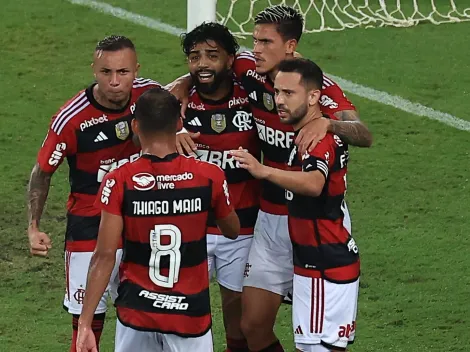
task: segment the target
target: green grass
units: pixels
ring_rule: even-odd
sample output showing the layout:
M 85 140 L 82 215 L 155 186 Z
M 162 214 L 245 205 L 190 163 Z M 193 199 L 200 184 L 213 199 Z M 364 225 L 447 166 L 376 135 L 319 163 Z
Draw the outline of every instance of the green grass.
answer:
M 364 99 L 349 95 L 376 138 L 372 149 L 351 149 L 348 199 L 353 220 L 354 234 L 361 250 L 363 271 L 360 296 L 357 341 L 351 351 L 407 351 L 469 351 L 470 345 L 468 338 L 470 281 L 468 228 L 470 213 L 468 133 Z M 67 166 L 62 167 L 54 177 L 47 208 L 43 217 L 42 229 L 51 234 L 54 244 L 50 258 L 33 258 L 28 255 L 26 234 L 25 187 L 38 149 L 44 138 L 50 117 L 64 101 L 92 81 L 90 65 L 94 44 L 105 35 L 118 32 L 131 37 L 137 46 L 143 74 L 165 83 L 185 72 L 185 64 L 177 38 L 57 0 L 4 2 L 0 18 L 1 77 L 0 134 L 1 185 L 0 190 L 0 243 L 4 249 L 0 254 L 0 351 L 67 351 L 70 337 L 70 317 L 61 309 L 64 280 L 62 251 L 67 190 Z M 303 38 L 299 50 L 307 57 L 313 58 L 327 71 L 356 82 L 410 99 L 466 119 L 470 108 L 468 93 L 470 74 L 465 50 L 470 32 L 470 24 L 432 26 L 426 25 L 405 29 L 348 30 L 343 32 L 308 35 Z M 183 0 L 145 0 L 133 1 L 115 0 L 110 3 L 184 28 L 186 14 Z M 213 286 L 214 331 L 216 351 L 223 351 L 224 338 L 217 287 Z M 289 307 L 283 307 L 276 330 L 289 351 L 293 349 Z M 114 322 L 112 308 L 103 340 L 103 352 L 112 351 Z

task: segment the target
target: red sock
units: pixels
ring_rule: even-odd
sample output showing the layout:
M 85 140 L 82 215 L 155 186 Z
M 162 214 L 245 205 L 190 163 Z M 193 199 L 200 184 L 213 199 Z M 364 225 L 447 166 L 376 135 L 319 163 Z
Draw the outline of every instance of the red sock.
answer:
M 95 314 L 92 323 L 92 329 L 94 333 L 97 346 L 99 347 L 100 338 L 103 330 L 105 317 L 105 313 L 100 314 Z M 72 331 L 72 339 L 70 348 L 69 352 L 76 352 L 76 346 L 78 331 L 78 325 L 79 315 L 73 315 L 72 326 L 73 330 Z
M 279 341 L 279 340 L 277 341 L 271 345 L 257 352 L 284 352 L 284 350 L 282 346 Z
M 249 351 L 246 339 L 233 339 L 226 336 L 227 350 L 226 348 L 225 352 L 249 352 Z

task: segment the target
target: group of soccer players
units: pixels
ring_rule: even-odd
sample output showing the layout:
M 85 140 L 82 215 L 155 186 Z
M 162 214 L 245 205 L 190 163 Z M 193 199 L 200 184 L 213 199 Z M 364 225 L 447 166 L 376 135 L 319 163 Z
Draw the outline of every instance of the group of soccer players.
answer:
M 359 253 L 351 232 L 349 215 L 345 202 L 348 145 L 370 146 L 372 142 L 370 133 L 341 89 L 310 60 L 297 58 L 296 48 L 302 34 L 303 17 L 288 6 L 273 6 L 262 11 L 255 18 L 253 51 L 237 54 L 238 44 L 226 27 L 213 23 L 202 24 L 182 37 L 182 48 L 187 58 L 189 73 L 164 88 L 151 79 L 137 78 L 139 66 L 134 45 L 126 37 L 112 36 L 100 41 L 94 50 L 93 67 L 95 82 L 66 103 L 53 117 L 31 175 L 28 192 L 29 220 L 28 235 L 32 254 L 46 256 L 52 245 L 49 237 L 39 227 L 52 175 L 64 159 L 68 161 L 71 190 L 68 202 L 65 253 L 66 292 L 63 305 L 73 316 L 73 334 L 70 351 L 97 351 L 105 319 L 107 295 L 115 301 L 118 317 L 115 342 L 115 351 L 212 351 L 211 316 L 208 279 L 215 273 L 221 293 L 227 351 L 284 351 L 273 330 L 278 309 L 283 301 L 292 301 L 295 344 L 298 351 L 343 351 L 354 341 L 359 281 Z

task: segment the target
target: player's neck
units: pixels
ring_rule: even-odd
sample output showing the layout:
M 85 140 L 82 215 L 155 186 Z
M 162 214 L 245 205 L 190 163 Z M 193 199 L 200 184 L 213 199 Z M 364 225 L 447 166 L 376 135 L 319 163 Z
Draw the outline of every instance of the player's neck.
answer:
M 312 121 L 321 118 L 323 115 L 319 107 L 315 107 L 315 109 L 309 109 L 309 110 L 305 116 L 305 117 L 301 119 L 298 123 L 294 124 L 293 127 L 294 131 L 297 131 L 301 129 L 306 125 Z
M 274 82 L 276 76 L 279 71 L 278 66 L 277 66 L 271 70 L 267 74 L 267 75 L 272 82 Z M 285 60 L 286 59 L 293 59 L 294 57 L 294 55 L 292 54 L 286 54 Z
M 166 156 L 177 152 L 176 145 L 175 136 L 167 136 L 160 135 L 154 137 L 151 141 L 147 141 L 143 139 L 141 140 L 142 150 L 142 154 L 147 154 L 154 155 L 160 158 L 164 158 Z
M 223 99 L 227 97 L 232 91 L 233 87 L 233 80 L 231 76 L 228 77 L 223 81 L 215 92 L 210 94 L 203 93 L 199 91 L 198 92 L 199 96 L 203 99 L 214 101 L 218 101 Z
M 107 99 L 100 91 L 97 83 L 93 88 L 93 96 L 97 103 L 102 106 L 108 109 L 115 110 L 119 110 L 125 107 L 128 103 L 129 98 L 125 99 L 123 102 L 117 103 L 112 102 Z

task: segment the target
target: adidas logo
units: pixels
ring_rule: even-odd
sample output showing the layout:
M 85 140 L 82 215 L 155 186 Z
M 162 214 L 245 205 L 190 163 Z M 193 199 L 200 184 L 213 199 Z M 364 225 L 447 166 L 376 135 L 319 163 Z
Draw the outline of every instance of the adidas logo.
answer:
M 303 332 L 300 326 L 300 325 L 295 329 L 294 334 L 298 334 L 303 335 Z
M 249 94 L 249 97 L 255 101 L 257 101 L 257 96 L 256 91 L 253 91 L 253 92 Z
M 198 117 L 196 117 L 187 123 L 189 124 L 187 125 L 196 126 L 200 126 L 198 127 L 202 126 L 202 125 Z
M 108 138 L 101 130 L 100 132 L 94 140 L 94 142 L 99 142 L 103 141 L 108 140 Z

